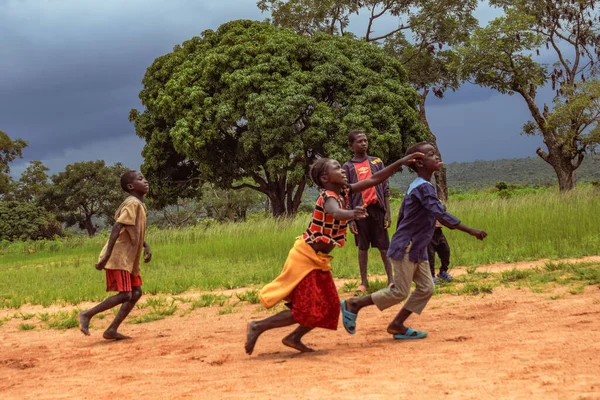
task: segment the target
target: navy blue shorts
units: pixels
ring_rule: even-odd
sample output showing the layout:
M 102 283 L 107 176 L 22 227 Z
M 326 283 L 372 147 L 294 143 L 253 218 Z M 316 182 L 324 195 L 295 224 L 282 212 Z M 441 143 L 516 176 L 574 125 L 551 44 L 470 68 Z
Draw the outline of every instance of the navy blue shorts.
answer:
M 367 250 L 371 247 L 381 250 L 387 250 L 389 247 L 389 237 L 387 229 L 385 227 L 385 211 L 377 205 L 373 204 L 367 207 L 368 218 L 355 221 L 358 230 L 358 234 L 354 236 L 356 244 L 360 250 Z

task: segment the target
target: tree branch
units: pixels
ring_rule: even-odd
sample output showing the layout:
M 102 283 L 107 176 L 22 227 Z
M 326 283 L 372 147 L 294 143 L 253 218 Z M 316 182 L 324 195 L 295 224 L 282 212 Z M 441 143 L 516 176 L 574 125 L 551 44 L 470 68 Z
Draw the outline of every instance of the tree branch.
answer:
M 548 154 L 543 150 L 539 147 L 538 148 L 536 151 L 536 152 L 542 159 L 548 163 L 550 163 Z
M 555 41 L 553 36 L 550 36 L 550 41 L 558 56 L 560 61 L 564 68 L 566 73 L 570 76 L 571 74 L 571 69 L 569 68 L 568 64 L 564 58 L 562 53 L 560 49 L 558 47 Z
M 369 39 L 366 41 L 372 42 L 384 39 L 394 34 L 403 30 L 408 29 L 408 27 L 401 26 L 401 27 L 392 31 L 387 34 L 371 39 Z
M 585 155 L 583 152 L 579 152 L 577 159 L 578 160 L 574 163 L 576 164 L 572 164 L 574 168 L 575 169 L 579 168 L 582 163 L 583 159 L 584 159 Z
M 246 183 L 236 184 L 238 185 L 233 184 L 229 187 L 234 190 L 238 190 L 242 189 L 247 188 L 258 191 L 262 192 L 261 187 L 262 186 L 256 186 Z

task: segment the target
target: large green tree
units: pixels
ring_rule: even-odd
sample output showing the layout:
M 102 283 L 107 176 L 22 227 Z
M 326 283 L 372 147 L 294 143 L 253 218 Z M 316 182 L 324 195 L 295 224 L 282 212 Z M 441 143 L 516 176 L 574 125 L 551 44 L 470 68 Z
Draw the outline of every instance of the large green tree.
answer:
M 418 108 L 420 120 L 430 133 L 428 140 L 434 147 L 441 159 L 436 138 L 429 126 L 426 110 L 426 103 L 430 93 L 441 99 L 447 89 L 456 90 L 462 83 L 452 61 L 458 57 L 453 47 L 464 42 L 478 23 L 472 14 L 477 5 L 477 0 L 368 0 L 364 1 L 346 0 L 260 0 L 257 4 L 261 10 L 270 12 L 272 21 L 275 25 L 295 29 L 299 34 L 310 35 L 323 32 L 333 35 L 349 34 L 350 15 L 355 14 L 354 25 L 364 27 L 364 31 L 353 30 L 351 33 L 368 42 L 376 43 L 383 46 L 387 54 L 397 58 L 407 70 L 409 83 L 419 92 Z M 443 201 L 448 197 L 445 166 L 435 175 L 438 195 Z M 381 30 L 382 20 L 393 16 L 397 21 L 397 26 Z
M 105 217 L 110 220 L 120 202 L 125 198 L 126 194 L 120 187 L 120 176 L 129 169 L 118 163 L 108 167 L 103 160 L 74 163 L 66 166 L 65 171 L 56 174 L 51 177 L 52 183 L 44 195 L 42 202 L 47 209 L 57 214 L 58 218 L 68 226 L 78 225 L 80 229 L 85 229 L 90 237 L 96 233 L 97 228 L 93 221 L 93 217 Z
M 599 142 L 589 135 L 594 119 L 587 121 L 591 115 L 582 115 L 567 110 L 586 110 L 593 113 L 594 101 L 588 101 L 584 108 L 579 108 L 582 100 L 593 98 L 594 85 L 582 85 L 586 80 L 597 75 L 600 50 L 600 24 L 597 9 L 600 5 L 600 1 L 580 0 L 492 0 L 490 4 L 502 7 L 506 14 L 495 19 L 486 26 L 475 31 L 468 45 L 460 51 L 463 78 L 471 79 L 477 84 L 494 89 L 504 94 L 517 94 L 522 97 L 533 119 L 524 125 L 524 134 L 540 134 L 547 149 L 537 148 L 537 154 L 555 169 L 561 191 L 568 191 L 576 186 L 575 171 L 581 164 L 587 151 L 591 150 Z M 551 85 L 556 92 L 553 109 L 537 100 L 538 91 L 546 85 Z M 552 65 L 540 62 L 538 56 L 542 54 L 558 60 Z M 575 97 L 579 100 L 577 105 L 568 105 Z M 555 110 L 562 110 L 559 115 L 553 117 Z
M 42 161 L 35 160 L 30 162 L 28 166 L 14 186 L 14 196 L 17 200 L 29 202 L 36 202 L 41 199 L 44 192 L 48 189 L 49 185 L 48 181 L 49 177 L 47 173 L 50 169 L 44 165 Z
M 400 156 L 407 146 L 426 137 L 426 131 L 419 122 L 417 109 L 418 95 L 407 83 L 406 72 L 399 61 L 387 56 L 376 46 L 347 37 L 335 37 L 324 34 L 307 37 L 266 23 L 240 20 L 224 24 L 216 31 L 208 30 L 177 47 L 170 53 L 156 59 L 146 72 L 140 97 L 145 108 L 142 114 L 133 109 L 130 116 L 136 127 L 137 134 L 146 140 L 143 171 L 159 171 L 160 155 L 171 155 L 176 163 L 167 167 L 174 169 L 193 167 L 185 172 L 188 181 L 209 181 L 221 188 L 250 188 L 268 195 L 275 217 L 296 213 L 307 181 L 309 166 L 316 157 L 325 156 L 342 159 L 346 151 L 346 136 L 349 129 L 357 127 L 372 132 L 371 139 L 375 151 L 388 161 Z
M 5 132 L 0 131 L 0 198 L 4 198 L 8 193 L 11 190 L 12 180 L 9 174 L 10 170 L 9 164 L 17 158 L 22 158 L 22 150 L 27 146 L 27 142 L 21 139 L 12 140 Z

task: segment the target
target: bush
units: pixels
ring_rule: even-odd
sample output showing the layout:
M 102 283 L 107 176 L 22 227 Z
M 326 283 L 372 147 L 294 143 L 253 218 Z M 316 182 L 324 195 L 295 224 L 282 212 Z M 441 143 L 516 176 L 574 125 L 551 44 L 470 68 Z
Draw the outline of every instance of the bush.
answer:
M 43 208 L 29 202 L 0 200 L 0 241 L 52 239 L 56 236 L 62 236 L 62 231 L 61 224 L 57 221 L 55 217 Z

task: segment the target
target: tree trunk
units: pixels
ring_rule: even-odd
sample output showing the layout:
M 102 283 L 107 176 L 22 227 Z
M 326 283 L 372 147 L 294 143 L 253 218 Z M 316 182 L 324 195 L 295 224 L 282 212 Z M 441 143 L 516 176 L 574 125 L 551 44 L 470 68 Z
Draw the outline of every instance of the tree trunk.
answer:
M 576 188 L 576 170 L 583 159 L 583 155 L 582 153 L 574 166 L 573 163 L 573 159 L 569 156 L 560 156 L 560 149 L 553 148 L 549 149 L 549 154 L 546 154 L 541 148 L 537 148 L 537 153 L 542 159 L 552 166 L 558 178 L 559 188 L 560 192 L 566 192 Z
M 548 154 L 539 147 L 536 152 L 541 158 L 552 166 L 557 176 L 559 184 L 559 188 L 561 192 L 566 192 L 575 188 L 576 184 L 576 176 L 575 171 L 582 163 L 584 156 L 583 152 L 578 152 L 576 148 L 569 150 L 557 138 L 556 132 L 548 129 L 546 125 L 548 112 L 546 106 L 543 114 L 540 110 L 535 102 L 536 93 L 535 86 L 531 85 L 529 92 L 522 89 L 516 91 L 523 97 L 526 102 L 531 114 L 535 121 L 542 135 L 544 143 L 548 149 Z
M 420 97 L 419 112 L 419 120 L 426 128 L 430 134 L 426 141 L 431 144 L 434 148 L 436 155 L 442 160 L 441 154 L 437 145 L 436 136 L 432 132 L 428 123 L 426 113 L 425 104 L 429 89 L 424 89 L 424 90 Z M 439 171 L 434 174 L 436 186 L 436 190 L 438 197 L 442 202 L 446 202 L 448 199 L 448 190 L 447 183 L 446 166 L 442 165 Z
M 97 230 L 97 229 L 92 222 L 91 216 L 85 218 L 85 227 L 89 236 L 89 237 L 93 237 L 95 234 Z
M 274 218 L 278 218 L 286 216 L 285 197 L 283 196 L 279 196 L 276 191 L 270 191 L 267 195 L 269 198 L 271 205 L 271 212 Z
M 304 191 L 306 185 L 306 181 L 302 181 L 299 185 L 296 185 L 288 183 L 286 193 L 287 215 L 291 216 L 296 215 L 297 211 L 302 199 L 302 195 Z

